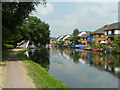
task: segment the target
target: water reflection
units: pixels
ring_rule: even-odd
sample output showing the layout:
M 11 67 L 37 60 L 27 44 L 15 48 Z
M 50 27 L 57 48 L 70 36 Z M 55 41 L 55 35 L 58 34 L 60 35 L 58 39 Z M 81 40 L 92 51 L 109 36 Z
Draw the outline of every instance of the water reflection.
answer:
M 44 68 L 48 70 L 49 70 L 49 63 L 50 65 L 49 56 L 49 50 L 45 48 L 42 48 L 38 49 L 29 49 L 28 52 L 29 56 L 34 62 L 38 63 Z
M 39 49 L 29 49 L 28 52 L 30 58 L 35 62 L 40 64 L 40 65 L 48 70 L 48 73 L 52 74 L 54 76 L 59 79 L 64 83 L 73 88 L 77 87 L 80 88 L 100 88 L 100 87 L 105 88 L 114 88 L 118 87 L 118 72 L 120 69 L 120 55 L 106 54 L 101 53 L 97 53 L 80 49 L 61 48 L 53 48 L 55 47 L 48 49 L 43 48 Z
M 74 63 L 79 64 L 77 63 L 88 64 L 91 66 L 94 66 L 95 68 L 99 68 L 98 69 L 103 71 L 104 70 L 109 72 L 113 74 L 118 77 L 118 73 L 120 65 L 120 55 L 116 55 L 110 54 L 99 53 L 99 52 L 97 53 L 90 51 L 79 49 L 73 49 L 67 48 L 69 49 L 63 48 L 50 48 L 50 50 L 46 49 L 47 48 L 42 48 L 38 49 L 29 49 L 28 52 L 28 56 L 35 62 L 40 64 L 40 65 L 48 70 L 49 70 L 49 63 L 50 65 L 49 56 L 49 50 L 50 52 L 51 53 L 57 53 L 61 56 L 62 56 L 67 59 L 72 59 Z
M 95 53 L 97 52 L 90 51 L 79 49 L 73 49 L 67 48 L 69 49 L 63 48 L 51 48 L 51 51 L 55 51 L 54 52 L 58 50 L 59 50 L 60 54 L 64 57 L 68 59 L 72 58 L 74 63 L 79 64 L 77 63 L 88 64 L 91 66 L 93 66 L 98 69 L 103 71 L 107 71 L 111 73 L 112 74 L 114 74 L 117 78 L 118 76 L 118 72 L 120 72 L 119 69 L 120 71 L 120 55 L 116 55 L 108 53 L 109 54 L 99 53 L 101 52 Z

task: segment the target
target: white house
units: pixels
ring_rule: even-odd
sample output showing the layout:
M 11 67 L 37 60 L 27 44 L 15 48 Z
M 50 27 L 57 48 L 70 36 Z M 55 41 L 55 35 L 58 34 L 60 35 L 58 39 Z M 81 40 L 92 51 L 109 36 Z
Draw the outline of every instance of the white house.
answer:
M 90 34 L 90 31 L 83 31 L 79 32 L 80 33 L 76 36 L 81 36 L 88 33 L 89 32 Z
M 58 41 L 59 41 L 65 36 L 63 35 L 62 35 L 58 37 L 57 40 Z

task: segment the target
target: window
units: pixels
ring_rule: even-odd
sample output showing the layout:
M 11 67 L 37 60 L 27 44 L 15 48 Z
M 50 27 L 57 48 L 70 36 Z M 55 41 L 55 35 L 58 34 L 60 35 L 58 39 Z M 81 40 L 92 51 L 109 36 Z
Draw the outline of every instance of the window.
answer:
M 114 34 L 118 34 L 118 30 L 114 30 Z
M 105 35 L 107 35 L 107 31 L 105 31 Z
M 120 34 L 120 30 L 114 30 L 114 34 Z
M 100 33 L 99 36 L 100 37 L 101 37 Z
M 108 35 L 112 34 L 112 31 L 108 31 Z

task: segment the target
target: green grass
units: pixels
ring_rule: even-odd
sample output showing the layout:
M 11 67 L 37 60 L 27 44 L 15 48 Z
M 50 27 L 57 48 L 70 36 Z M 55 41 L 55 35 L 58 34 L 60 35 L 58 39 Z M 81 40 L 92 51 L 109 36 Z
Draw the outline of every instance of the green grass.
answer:
M 4 46 L 3 44 L 4 48 L 9 49 L 13 49 L 14 47 L 14 45 L 10 44 L 4 44 Z
M 48 73 L 47 71 L 38 64 L 32 61 L 30 58 L 23 54 L 23 52 L 27 49 L 25 49 L 21 51 L 18 51 L 17 56 L 18 54 L 19 59 L 23 62 L 25 67 L 26 67 L 27 71 L 27 73 L 33 81 L 33 82 L 37 88 L 60 88 L 58 89 L 62 88 L 60 89 L 63 90 L 63 88 L 65 88 L 69 89 L 69 87 L 61 82 L 61 81 L 56 78 Z
M 13 47 L 14 49 L 14 46 L 13 45 L 5 44 L 2 46 L 2 62 L 4 62 L 8 61 L 9 53 L 10 52 Z

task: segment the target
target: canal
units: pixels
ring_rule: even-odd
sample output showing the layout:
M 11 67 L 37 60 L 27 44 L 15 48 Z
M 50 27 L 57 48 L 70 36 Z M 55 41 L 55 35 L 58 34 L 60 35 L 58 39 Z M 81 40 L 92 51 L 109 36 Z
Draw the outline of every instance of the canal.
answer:
M 54 48 L 44 49 L 46 48 L 34 49 L 30 49 L 26 52 L 28 52 L 28 56 L 35 62 L 38 63 L 44 68 L 52 75 L 56 77 L 56 78 L 60 80 L 65 84 L 72 88 L 118 88 L 118 76 L 120 65 L 120 57 L 119 55 L 105 54 L 101 53 L 97 53 L 80 49 L 72 49 L 62 48 L 58 48 L 52 47 Z

